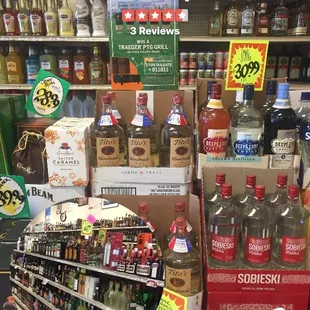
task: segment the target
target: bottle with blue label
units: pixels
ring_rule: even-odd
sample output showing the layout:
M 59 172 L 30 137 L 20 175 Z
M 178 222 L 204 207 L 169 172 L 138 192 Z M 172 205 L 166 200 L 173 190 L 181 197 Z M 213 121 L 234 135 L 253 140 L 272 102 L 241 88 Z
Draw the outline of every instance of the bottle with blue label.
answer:
M 232 116 L 231 122 L 231 126 L 232 156 L 236 157 L 253 156 L 260 156 L 260 141 L 262 133 L 262 122 L 259 110 L 254 107 L 254 84 L 246 84 L 244 87 L 243 98 L 243 102 L 241 107 Z
M 269 155 L 273 155 L 271 163 L 272 167 L 277 168 L 288 168 L 292 166 L 293 160 L 293 156 L 295 153 L 296 131 L 297 117 L 295 112 L 291 107 L 289 96 L 289 83 L 279 83 L 277 98 L 272 108 L 266 113 L 264 123 L 264 154 Z
M 34 84 L 35 81 L 40 70 L 40 58 L 39 58 L 37 50 L 34 47 L 30 46 L 29 47 L 29 56 L 26 61 L 27 77 L 27 84 Z
M 307 118 L 310 114 L 310 92 L 302 92 L 301 94 L 301 98 L 299 102 L 299 106 L 295 111 L 297 118 L 297 125 L 296 129 L 297 135 L 297 139 L 299 136 L 299 132 L 300 126 L 303 120 Z
M 299 137 L 299 151 L 301 155 L 302 159 L 302 163 L 306 171 L 310 166 L 310 92 L 303 92 L 301 96 L 301 105 L 304 106 L 304 107 L 303 111 L 300 107 L 301 113 L 297 112 L 298 122 L 300 121 L 299 126 L 299 133 L 298 131 Z

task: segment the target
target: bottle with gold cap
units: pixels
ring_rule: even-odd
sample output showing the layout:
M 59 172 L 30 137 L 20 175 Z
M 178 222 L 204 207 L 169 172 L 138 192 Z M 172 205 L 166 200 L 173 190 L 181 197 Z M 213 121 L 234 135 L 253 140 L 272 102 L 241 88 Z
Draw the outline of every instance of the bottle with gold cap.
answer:
M 44 14 L 45 23 L 46 27 L 46 35 L 49 36 L 57 36 L 58 34 L 58 16 L 57 11 L 54 6 L 54 1 L 52 0 L 48 0 L 47 5 L 47 10 Z
M 89 66 L 90 70 L 90 83 L 93 84 L 104 84 L 104 63 L 102 59 L 99 54 L 99 49 L 96 45 L 93 50 L 93 58 L 92 58 Z
M 26 5 L 26 1 L 25 0 L 21 0 L 20 4 L 20 8 L 17 16 L 18 20 L 19 27 L 20 33 L 23 36 L 27 36 L 31 35 L 30 16 L 30 12 L 27 7 Z

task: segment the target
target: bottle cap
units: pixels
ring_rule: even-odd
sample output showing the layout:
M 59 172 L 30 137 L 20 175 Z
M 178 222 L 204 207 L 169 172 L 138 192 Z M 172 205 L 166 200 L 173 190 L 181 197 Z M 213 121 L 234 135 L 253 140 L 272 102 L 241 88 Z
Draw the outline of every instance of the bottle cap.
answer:
M 291 200 L 298 200 L 299 198 L 300 189 L 298 185 L 296 184 L 292 184 L 289 186 L 288 193 L 288 198 Z
M 256 185 L 255 188 L 254 192 L 254 196 L 255 200 L 262 201 L 265 199 L 265 186 L 261 185 Z
M 186 219 L 183 217 L 177 217 L 176 220 L 176 227 L 180 229 L 185 229 L 186 227 Z
M 278 94 L 277 99 L 282 99 L 284 100 L 289 98 L 289 83 L 279 83 L 278 90 Z
M 177 94 L 173 96 L 172 101 L 173 99 L 173 104 L 178 105 L 182 105 L 183 101 L 181 96 L 178 94 Z
M 140 106 L 147 106 L 147 98 L 145 97 L 141 97 L 140 94 L 137 100 L 137 105 Z
M 243 102 L 243 98 L 244 94 L 243 96 L 243 90 L 237 90 L 236 93 L 236 102 Z
M 221 96 L 222 88 L 220 84 L 213 84 L 211 90 L 211 98 L 213 99 L 217 99 L 217 100 L 221 99 Z
M 180 202 L 176 202 L 175 205 L 175 211 L 178 212 L 184 212 L 185 210 L 185 202 L 178 201 Z
M 208 96 L 211 95 L 212 84 L 213 85 L 218 83 L 215 81 L 208 81 L 207 84 L 207 94 Z
M 232 193 L 232 185 L 228 184 L 223 184 L 221 188 L 221 196 L 223 200 L 227 200 L 231 199 Z
M 101 102 L 103 104 L 111 104 L 111 97 L 107 95 L 103 96 L 102 95 Z
M 254 175 L 247 175 L 246 178 L 246 188 L 252 189 L 255 188 L 256 182 L 256 176 Z
M 139 93 L 139 96 L 137 97 L 141 97 L 146 99 L 147 102 L 148 98 L 148 94 L 146 93 Z
M 269 95 L 276 95 L 277 81 L 275 80 L 269 80 L 267 81 L 267 85 L 266 94 Z
M 139 213 L 147 213 L 148 211 L 148 203 L 146 202 L 140 202 L 138 206 Z
M 111 97 L 112 100 L 115 100 L 116 96 L 116 93 L 112 91 L 108 91 L 110 92 L 107 92 L 107 95 Z
M 244 90 L 243 99 L 246 100 L 253 100 L 254 96 L 254 85 L 252 84 L 247 84 L 245 85 L 244 86 Z
M 181 95 L 177 92 L 173 92 L 172 95 L 172 99 L 174 96 Z
M 302 92 L 301 95 L 301 100 L 304 101 L 310 101 L 310 92 Z
M 281 188 L 283 189 L 287 187 L 288 176 L 285 174 L 278 174 L 277 179 L 277 187 Z
M 220 186 L 225 183 L 226 174 L 224 173 L 217 173 L 216 176 L 216 186 Z

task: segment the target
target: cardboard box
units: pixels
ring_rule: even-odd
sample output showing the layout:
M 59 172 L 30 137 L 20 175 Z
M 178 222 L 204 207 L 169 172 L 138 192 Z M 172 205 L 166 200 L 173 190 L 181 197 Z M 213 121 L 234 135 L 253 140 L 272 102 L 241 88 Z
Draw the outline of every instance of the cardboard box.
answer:
M 225 292 L 225 295 L 221 292 L 208 292 L 208 303 L 207 310 L 276 310 L 307 310 L 308 298 L 308 294 L 306 293 L 285 294 L 281 293 L 266 293 L 262 294 L 261 292 L 251 293 L 241 292 L 243 293 L 229 292 Z
M 270 269 L 266 270 L 252 269 L 223 269 L 212 268 L 208 265 L 207 250 L 204 253 L 204 266 L 207 266 L 205 269 L 205 281 L 207 292 L 238 292 L 278 292 L 284 292 L 309 293 L 310 285 L 310 271 L 306 270 L 290 270 Z M 275 191 L 277 175 L 279 173 L 286 173 L 288 176 L 288 184 L 294 183 L 294 169 L 284 170 L 240 168 L 205 168 L 203 170 L 201 204 L 202 232 L 203 236 L 202 238 L 203 248 L 207 249 L 208 242 L 206 234 L 206 222 L 204 210 L 204 195 L 214 191 L 214 186 L 215 174 L 218 172 L 226 172 L 226 182 L 233 185 L 233 195 L 244 192 L 245 184 L 245 178 L 247 174 L 255 174 L 257 177 L 257 184 L 261 184 L 265 185 L 267 193 Z
M 66 200 L 74 198 L 82 197 L 86 196 L 86 187 L 53 187 L 48 184 L 38 185 L 26 184 L 26 188 L 30 210 L 30 214 L 31 218 L 35 218 L 40 212 L 53 205 Z

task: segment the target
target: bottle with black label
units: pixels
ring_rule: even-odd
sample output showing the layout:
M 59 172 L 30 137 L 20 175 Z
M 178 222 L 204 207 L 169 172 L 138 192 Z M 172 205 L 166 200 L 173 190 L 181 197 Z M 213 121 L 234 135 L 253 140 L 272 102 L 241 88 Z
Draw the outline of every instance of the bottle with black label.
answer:
M 296 81 L 300 80 L 301 76 L 302 64 L 302 60 L 303 54 L 300 52 L 299 47 L 298 45 L 295 45 L 293 52 L 292 51 L 289 65 L 289 74 L 288 76 L 290 81 Z

